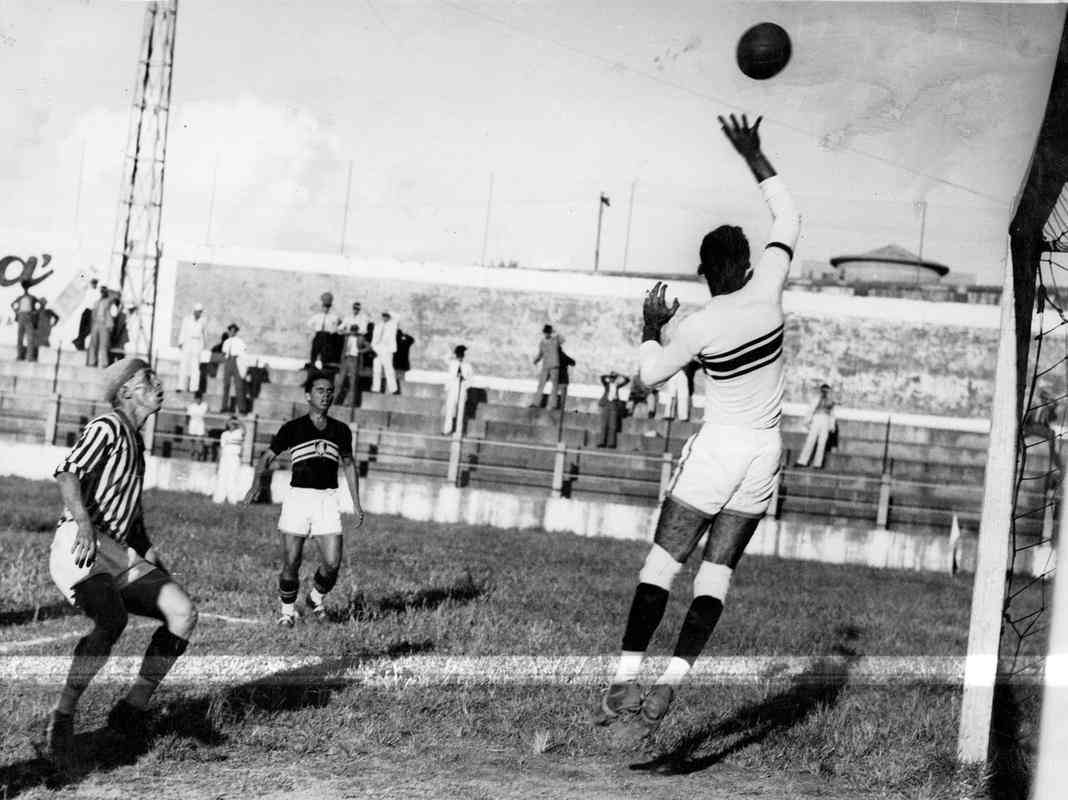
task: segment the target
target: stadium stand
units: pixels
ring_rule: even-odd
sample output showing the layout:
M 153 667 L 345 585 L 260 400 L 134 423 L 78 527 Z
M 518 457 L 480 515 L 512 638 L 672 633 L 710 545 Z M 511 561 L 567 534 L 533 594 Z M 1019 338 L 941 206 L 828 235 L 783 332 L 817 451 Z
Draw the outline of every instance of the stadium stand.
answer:
M 924 426 L 840 419 L 840 449 L 828 453 L 823 470 L 793 468 L 791 464 L 804 439 L 804 420 L 788 416 L 784 422 L 784 473 L 774 513 L 860 527 L 884 526 L 901 531 L 947 531 L 955 514 L 963 530 L 977 528 L 986 453 L 986 434 Z M 627 417 L 616 450 L 597 449 L 600 419 L 593 399 L 576 397 L 566 413 L 527 406 L 530 396 L 518 391 L 473 389 L 459 448 L 458 484 L 542 493 L 555 489 L 563 496 L 597 498 L 648 506 L 655 503 L 686 439 L 701 423 Z M 46 351 L 38 363 L 15 362 L 10 348 L 0 347 L 0 439 L 71 445 L 85 422 L 104 409 L 96 397 L 100 371 L 83 365 L 83 354 L 75 351 Z M 411 381 L 400 396 L 364 393 L 360 408 L 335 407 L 332 414 L 353 427 L 357 457 L 362 473 L 388 473 L 440 480 L 448 475 L 454 440 L 440 435 L 442 386 Z M 186 432 L 185 408 L 191 396 L 170 391 L 155 425 L 151 453 L 167 458 L 217 458 L 217 438 L 227 416 L 216 412 L 220 402 L 218 381 L 209 381 L 206 449 Z M 251 441 L 248 460 L 258 457 L 283 422 L 304 411 L 301 371 L 273 368 L 246 423 Z M 164 360 L 157 365 L 166 387 L 174 385 L 177 365 Z M 1036 519 L 1022 522 L 1036 537 L 1048 521 Z M 1033 488 L 1040 500 L 1044 488 Z

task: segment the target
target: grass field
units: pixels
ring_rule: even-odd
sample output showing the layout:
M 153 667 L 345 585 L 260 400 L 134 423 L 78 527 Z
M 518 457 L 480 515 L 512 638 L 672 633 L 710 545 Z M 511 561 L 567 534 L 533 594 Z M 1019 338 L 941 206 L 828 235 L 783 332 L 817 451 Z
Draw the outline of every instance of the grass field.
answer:
M 103 674 L 83 700 L 78 739 L 86 761 L 84 771 L 57 785 L 34 748 L 57 688 L 39 682 L 32 665 L 68 654 L 86 622 L 67 607 L 47 576 L 47 550 L 60 508 L 55 485 L 0 477 L 0 661 L 16 659 L 22 673 L 0 688 L 0 797 L 152 795 L 158 797 L 316 796 L 423 797 L 869 797 L 946 798 L 991 796 L 978 775 L 958 773 L 953 762 L 961 690 L 953 682 L 898 679 L 871 681 L 850 677 L 850 664 L 861 659 L 898 663 L 964 655 L 970 579 L 749 557 L 742 561 L 708 655 L 783 659 L 811 657 L 799 676 L 772 671 L 735 680 L 700 680 L 686 686 L 648 752 L 617 753 L 603 732 L 585 725 L 586 713 L 611 668 L 645 544 L 374 517 L 348 538 L 340 582 L 328 599 L 333 622 L 281 631 L 273 626 L 277 568 L 276 507 L 221 508 L 198 496 L 152 491 L 144 499 L 150 534 L 203 615 L 184 666 L 158 692 L 153 734 L 137 753 L 123 753 L 103 728 L 103 717 L 123 689 Z M 669 654 L 690 597 L 693 563 L 682 574 L 650 653 Z M 115 653 L 134 669 L 153 626 L 139 623 L 129 627 Z M 195 678 L 196 665 L 230 656 L 244 670 L 231 681 Z M 547 677 L 507 670 L 535 660 L 558 667 Z M 464 658 L 478 669 L 449 677 L 439 670 Z M 314 567 L 314 548 L 303 572 L 306 588 Z

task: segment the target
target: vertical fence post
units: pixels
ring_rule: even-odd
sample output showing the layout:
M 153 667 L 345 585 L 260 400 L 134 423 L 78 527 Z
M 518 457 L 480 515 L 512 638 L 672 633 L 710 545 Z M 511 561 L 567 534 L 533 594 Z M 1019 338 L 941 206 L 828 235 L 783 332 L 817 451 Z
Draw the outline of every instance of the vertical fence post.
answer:
M 663 501 L 668 491 L 670 484 L 673 467 L 673 457 L 670 450 L 666 450 L 661 457 L 661 471 L 659 493 L 659 501 Z
M 552 482 L 552 495 L 555 497 L 561 497 L 563 492 L 563 485 L 564 471 L 566 456 L 566 445 L 562 440 L 557 442 Z
M 243 442 L 242 459 L 243 463 L 253 464 L 255 456 L 255 442 L 258 425 L 258 418 L 256 412 L 251 412 L 246 419 L 251 423 L 251 428 Z
M 876 524 L 880 530 L 884 530 L 888 529 L 889 510 L 891 495 L 891 470 L 892 462 L 884 464 L 884 469 L 880 481 L 880 488 Z
M 60 412 L 61 397 L 57 394 L 53 394 L 48 407 L 44 427 L 45 444 L 54 445 L 57 433 L 59 412 Z
M 454 485 L 458 486 L 460 481 L 460 468 L 462 452 L 462 424 L 458 419 L 452 435 L 450 445 L 450 451 L 448 467 L 447 480 Z

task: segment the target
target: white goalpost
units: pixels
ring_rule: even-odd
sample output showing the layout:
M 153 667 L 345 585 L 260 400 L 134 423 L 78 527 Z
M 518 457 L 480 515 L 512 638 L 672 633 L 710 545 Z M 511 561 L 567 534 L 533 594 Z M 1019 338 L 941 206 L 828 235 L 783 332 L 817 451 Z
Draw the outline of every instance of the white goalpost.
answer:
M 973 593 L 957 751 L 959 761 L 972 764 L 985 762 L 987 758 L 1001 635 L 1002 613 L 1005 594 L 1005 575 L 1008 564 L 1013 508 L 1017 437 L 1016 400 L 1017 365 L 1014 305 L 1014 272 L 1011 248 L 1007 245 L 1001 300 L 1001 315 L 984 491 Z

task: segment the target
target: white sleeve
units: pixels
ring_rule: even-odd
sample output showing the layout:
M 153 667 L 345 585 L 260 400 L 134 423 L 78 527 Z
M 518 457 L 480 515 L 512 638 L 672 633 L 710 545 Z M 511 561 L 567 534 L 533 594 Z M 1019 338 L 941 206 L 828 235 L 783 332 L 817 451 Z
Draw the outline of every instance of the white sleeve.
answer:
M 651 341 L 646 341 L 641 344 L 639 351 L 640 366 L 639 371 L 642 382 L 651 388 L 657 388 L 669 379 L 698 355 L 703 347 L 702 336 L 702 314 L 699 312 L 684 319 L 678 326 L 671 341 L 666 345 Z
M 800 233 L 801 219 L 792 197 L 781 177 L 776 175 L 761 182 L 759 186 L 773 218 L 767 244 L 758 262 L 756 273 L 760 277 L 773 272 L 780 284 L 785 282 Z

